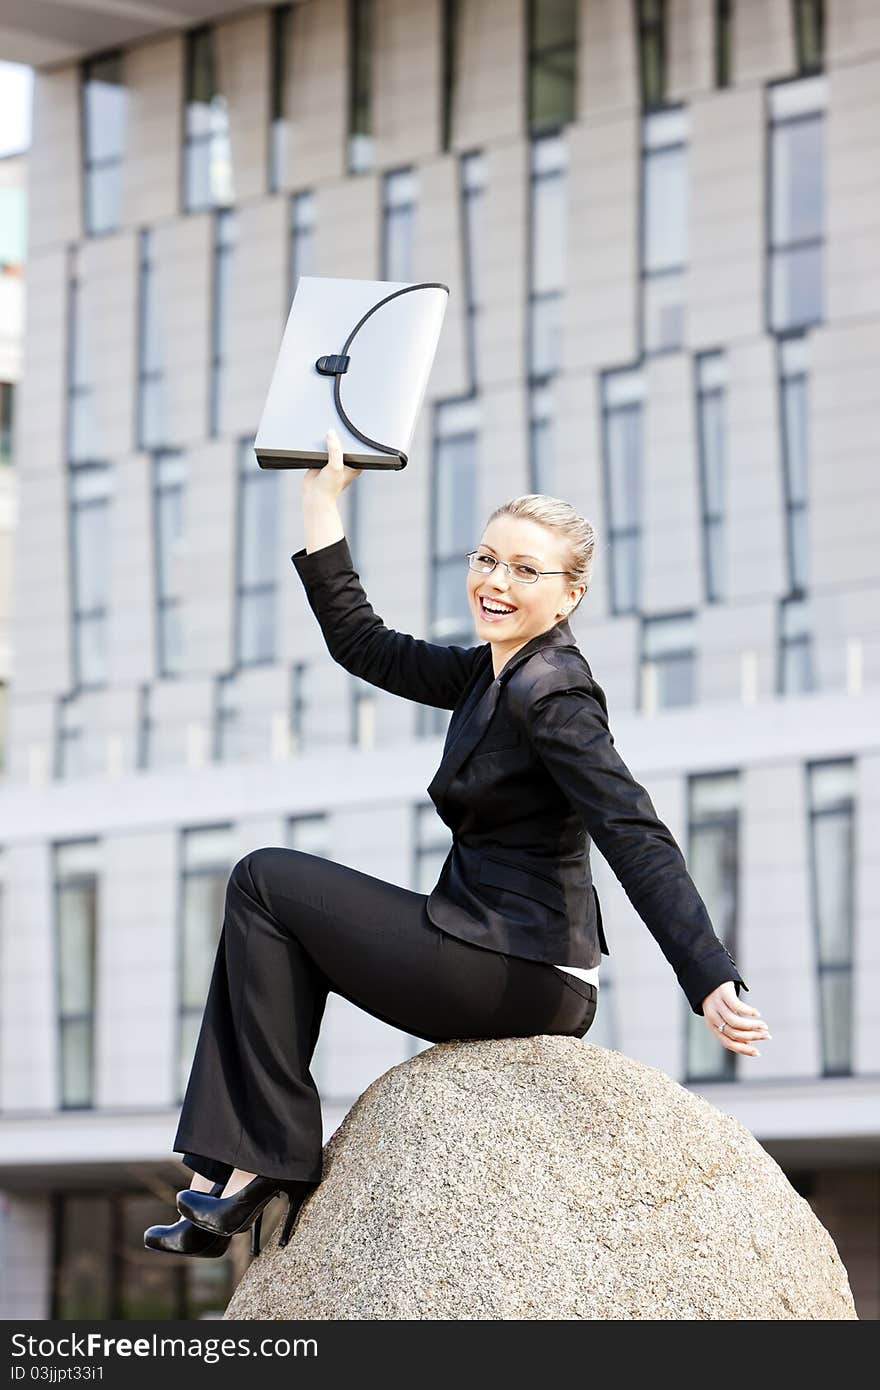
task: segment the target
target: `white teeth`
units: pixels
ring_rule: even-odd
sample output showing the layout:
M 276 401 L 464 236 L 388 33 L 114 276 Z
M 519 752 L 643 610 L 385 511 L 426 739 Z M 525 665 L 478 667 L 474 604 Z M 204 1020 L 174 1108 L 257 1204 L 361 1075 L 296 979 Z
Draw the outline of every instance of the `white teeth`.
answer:
M 512 607 L 506 607 L 494 601 L 487 601 L 484 597 L 481 601 L 488 611 L 506 613 L 514 611 L 516 610 Z

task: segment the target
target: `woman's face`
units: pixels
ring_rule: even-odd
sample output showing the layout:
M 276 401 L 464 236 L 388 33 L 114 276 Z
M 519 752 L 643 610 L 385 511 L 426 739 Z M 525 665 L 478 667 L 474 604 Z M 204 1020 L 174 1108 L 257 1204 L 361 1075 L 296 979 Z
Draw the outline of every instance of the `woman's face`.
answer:
M 533 637 L 549 630 L 577 601 L 585 589 L 585 585 L 574 585 L 568 574 L 551 574 L 530 583 L 518 582 L 498 563 L 489 575 L 468 568 L 467 574 L 468 596 L 478 639 L 492 643 L 496 669 L 504 661 Z M 555 532 L 528 518 L 501 516 L 492 520 L 483 532 L 477 549 L 500 560 L 530 565 L 539 571 L 559 571 L 565 567 L 565 542 Z M 482 600 L 503 605 L 507 611 L 504 616 L 485 611 Z

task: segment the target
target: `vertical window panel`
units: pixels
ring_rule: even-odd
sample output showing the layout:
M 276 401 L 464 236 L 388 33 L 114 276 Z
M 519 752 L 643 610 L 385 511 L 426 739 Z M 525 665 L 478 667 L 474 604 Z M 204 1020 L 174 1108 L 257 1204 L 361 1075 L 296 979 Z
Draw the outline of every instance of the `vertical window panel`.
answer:
M 123 164 L 126 143 L 127 111 L 128 104 L 122 55 L 117 53 L 86 61 L 82 69 L 82 126 L 85 223 L 89 234 L 99 234 L 115 230 L 120 226 Z

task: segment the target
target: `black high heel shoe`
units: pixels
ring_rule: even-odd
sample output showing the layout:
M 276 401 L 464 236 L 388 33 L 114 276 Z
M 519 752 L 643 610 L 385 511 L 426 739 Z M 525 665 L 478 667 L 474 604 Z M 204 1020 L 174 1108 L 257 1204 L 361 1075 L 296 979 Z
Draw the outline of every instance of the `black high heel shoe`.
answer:
M 230 1242 L 229 1237 L 207 1231 L 184 1218 L 173 1224 L 167 1225 L 153 1225 L 144 1232 L 144 1244 L 146 1248 L 172 1254 L 213 1258 L 221 1257 L 226 1251 Z M 212 1201 L 217 1200 L 224 1188 L 226 1182 L 216 1182 L 208 1193 L 201 1194 Z
M 278 1246 L 286 1246 L 289 1241 L 297 1214 L 310 1193 L 318 1184 L 304 1181 L 286 1180 L 257 1176 L 237 1192 L 227 1198 L 217 1198 L 187 1188 L 178 1194 L 178 1208 L 185 1217 L 205 1231 L 228 1237 L 252 1226 L 252 1249 L 255 1255 L 259 1253 L 262 1212 L 275 1195 L 285 1193 L 288 1199 L 288 1208 Z

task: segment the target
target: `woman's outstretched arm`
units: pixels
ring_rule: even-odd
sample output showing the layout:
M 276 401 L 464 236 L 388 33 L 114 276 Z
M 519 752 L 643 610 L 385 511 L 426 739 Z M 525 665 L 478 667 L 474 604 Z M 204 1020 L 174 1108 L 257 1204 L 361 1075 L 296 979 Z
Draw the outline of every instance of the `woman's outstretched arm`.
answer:
M 428 642 L 386 627 L 371 606 L 355 569 L 336 502 L 339 496 L 363 471 L 342 463 L 342 450 L 334 430 L 328 434 L 329 460 L 322 468 L 306 470 L 303 481 L 303 505 L 306 546 L 290 557 L 304 584 L 309 604 L 318 620 L 330 654 L 344 669 L 376 686 L 404 698 L 440 708 L 453 709 L 472 674 L 482 646 L 462 647 Z

